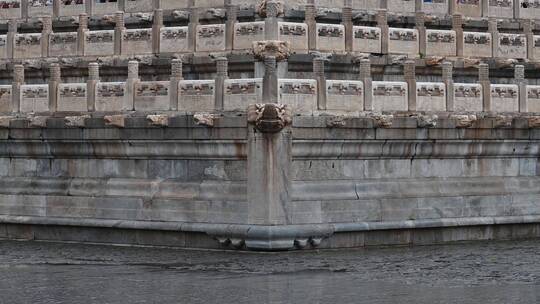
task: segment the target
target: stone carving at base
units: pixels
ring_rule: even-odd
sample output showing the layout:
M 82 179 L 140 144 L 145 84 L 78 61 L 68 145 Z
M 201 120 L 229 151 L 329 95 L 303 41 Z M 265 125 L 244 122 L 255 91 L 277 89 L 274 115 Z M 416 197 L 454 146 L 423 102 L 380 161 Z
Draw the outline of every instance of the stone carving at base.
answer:
M 253 53 L 256 58 L 260 60 L 264 60 L 267 56 L 274 56 L 278 62 L 279 61 L 284 60 L 288 58 L 291 52 L 289 42 L 272 40 L 265 41 L 259 41 L 253 42 Z
M 292 112 L 290 108 L 286 105 L 274 104 L 255 104 L 248 107 L 248 122 L 255 125 L 256 129 L 263 133 L 275 133 L 280 132 L 284 128 L 292 123 Z

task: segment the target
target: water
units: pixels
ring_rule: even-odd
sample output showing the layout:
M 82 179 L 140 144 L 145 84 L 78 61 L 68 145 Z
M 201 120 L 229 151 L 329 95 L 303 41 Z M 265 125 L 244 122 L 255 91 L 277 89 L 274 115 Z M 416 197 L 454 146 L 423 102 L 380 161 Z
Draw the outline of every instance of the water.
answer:
M 359 249 L 342 251 L 296 252 L 271 254 L 122 247 L 34 242 L 6 242 L 0 242 L 0 303 L 257 303 L 514 303 L 540 303 L 540 241 L 474 243 L 439 246 Z

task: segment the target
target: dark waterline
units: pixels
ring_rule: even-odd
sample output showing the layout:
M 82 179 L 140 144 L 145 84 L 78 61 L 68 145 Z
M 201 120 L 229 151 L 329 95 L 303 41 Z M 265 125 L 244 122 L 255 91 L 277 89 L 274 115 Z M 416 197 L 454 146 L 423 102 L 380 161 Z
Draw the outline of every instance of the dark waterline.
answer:
M 297 252 L 270 254 L 122 247 L 32 242 L 0 242 L 0 303 L 241 303 L 494 303 L 540 303 L 540 241 L 491 242 L 437 246 L 363 249 L 339 251 Z

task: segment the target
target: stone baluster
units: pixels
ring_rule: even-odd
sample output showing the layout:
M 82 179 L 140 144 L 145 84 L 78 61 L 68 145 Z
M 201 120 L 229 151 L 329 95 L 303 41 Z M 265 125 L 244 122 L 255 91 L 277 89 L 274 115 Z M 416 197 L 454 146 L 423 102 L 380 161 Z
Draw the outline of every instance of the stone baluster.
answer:
M 223 103 L 224 99 L 225 87 L 225 80 L 228 79 L 228 59 L 225 57 L 221 57 L 216 59 L 216 66 L 217 70 L 215 82 L 215 110 L 223 110 L 224 105 Z
M 276 66 L 276 56 L 267 56 L 264 63 L 265 67 L 265 73 L 263 79 L 263 103 L 278 103 L 278 80 Z
M 464 41 L 463 40 L 464 31 L 463 33 L 463 18 L 461 14 L 456 14 L 452 15 L 452 29 L 455 31 L 456 35 L 456 50 L 458 58 L 463 56 Z
M 483 111 L 487 111 L 485 112 L 491 111 L 492 107 L 491 98 L 491 84 L 489 78 L 489 65 L 485 63 L 481 63 L 480 65 L 479 63 L 479 82 L 482 86 L 483 98 Z
M 25 77 L 24 66 L 22 65 L 14 65 L 13 70 L 12 94 L 12 98 L 11 111 L 14 112 L 20 112 L 20 106 L 21 102 L 20 98 L 21 92 L 21 87 L 25 82 Z
M 387 11 L 386 9 L 382 9 L 377 11 L 376 20 L 377 22 L 377 26 L 381 29 L 381 53 L 384 54 L 388 54 L 389 29 L 388 22 L 388 18 Z
M 239 9 L 237 5 L 233 5 L 230 0 L 227 0 L 226 7 L 227 12 L 226 31 L 226 50 L 233 50 L 234 46 L 233 44 L 234 40 L 234 28 L 237 21 L 238 11 Z
M 59 17 L 60 15 L 60 7 L 62 3 L 62 1 L 60 0 L 54 0 L 52 1 L 53 5 L 53 16 L 55 17 Z
M 529 19 L 525 19 L 527 20 L 522 20 L 522 24 L 524 33 L 526 37 L 527 43 L 527 58 L 532 61 L 536 60 L 535 56 L 534 55 L 534 43 L 535 45 L 534 39 L 534 35 L 533 31 L 534 25 L 534 21 Z
M 446 88 L 446 108 L 448 112 L 453 112 L 454 110 L 454 91 L 453 70 L 453 66 L 452 62 L 446 61 L 442 63 L 442 79 L 445 84 Z
M 96 107 L 95 108 L 96 102 L 96 88 L 97 82 L 98 84 L 100 80 L 99 71 L 99 64 L 95 62 L 91 62 L 93 63 L 89 63 L 88 70 L 88 74 L 89 76 L 87 82 L 87 108 L 89 112 L 91 112 L 95 111 Z
M 126 1 L 128 0 L 117 0 L 118 2 L 118 10 L 124 12 L 126 8 Z
M 152 45 L 153 53 L 156 54 L 160 53 L 160 32 L 162 27 L 164 26 L 163 21 L 163 10 L 161 9 L 156 9 L 155 8 L 153 17 L 152 34 Z
M 371 61 L 368 59 L 362 59 L 359 64 L 359 68 L 360 80 L 362 80 L 364 85 L 364 111 L 373 111 L 373 101 L 372 86 L 371 65 Z
M 314 77 L 317 81 L 317 86 L 318 90 L 317 94 L 318 108 L 320 110 L 326 110 L 327 108 L 326 84 L 325 71 L 325 63 L 324 59 L 320 58 L 313 58 L 313 71 Z
M 8 23 L 8 31 L 6 39 L 7 55 L 7 59 L 11 59 L 14 58 L 14 51 L 15 37 L 17 33 L 17 31 L 18 23 L 16 19 L 10 19 Z
M 279 35 L 278 32 L 279 32 L 278 25 L 279 3 L 275 1 L 271 0 L 266 3 L 266 7 L 265 30 L 265 40 L 278 40 Z
M 183 78 L 183 64 L 182 59 L 173 59 L 171 63 L 171 73 L 170 84 L 171 92 L 170 97 L 171 95 L 170 109 L 174 111 L 178 110 L 179 98 L 178 90 L 179 88 L 179 83 Z
M 308 0 L 308 2 L 306 6 L 305 7 L 305 23 L 307 24 L 308 30 L 308 49 L 311 50 L 316 50 L 317 46 L 316 43 L 317 35 L 318 35 L 317 31 L 317 27 L 316 20 L 317 10 L 316 8 L 313 0 Z
M 352 52 L 353 50 L 353 28 L 352 11 L 352 7 L 351 0 L 345 0 L 345 4 L 342 11 L 342 24 L 344 25 L 345 29 L 345 48 L 346 52 Z
M 20 4 L 21 6 L 21 15 L 22 19 L 26 19 L 29 18 L 28 11 L 28 1 L 30 0 L 21 0 Z
M 416 84 L 415 65 L 415 61 L 413 60 L 407 60 L 404 64 L 404 76 L 406 83 L 407 81 L 408 89 L 408 111 L 416 111 Z
M 499 38 L 499 34 L 498 30 L 497 19 L 492 17 L 490 17 L 488 21 L 488 32 L 491 34 L 492 38 L 492 56 L 495 58 L 500 57 L 498 50 Z
M 79 22 L 77 38 L 77 53 L 80 57 L 84 55 L 85 43 L 85 39 L 86 33 L 88 30 L 88 15 L 85 13 L 83 13 L 79 15 Z
M 140 81 L 139 76 L 139 61 L 128 61 L 128 77 L 126 83 L 126 103 L 124 110 L 132 111 L 134 108 L 135 86 Z
M 43 16 L 42 19 L 42 26 L 43 24 L 41 42 L 42 53 L 42 57 L 48 57 L 49 51 L 49 37 L 52 32 L 52 20 L 51 16 Z
M 192 7 L 190 10 L 189 22 L 188 27 L 188 43 L 189 49 L 191 52 L 195 52 L 196 48 L 197 32 L 197 28 L 199 24 L 199 10 L 198 8 Z
M 114 38 L 115 36 L 114 53 L 116 55 L 121 55 L 122 51 L 122 46 L 123 34 L 126 28 L 125 29 L 124 13 L 120 11 L 119 11 L 115 13 L 115 21 Z
M 58 86 L 61 82 L 61 68 L 59 64 L 57 63 L 51 63 L 49 69 L 50 73 L 49 84 L 49 111 L 52 112 L 56 112 L 58 108 Z
M 527 81 L 525 78 L 525 69 L 524 65 L 517 65 L 515 66 L 514 75 L 514 81 L 517 86 L 518 84 L 519 90 L 519 112 L 524 112 L 522 113 L 528 112 L 527 93 Z
M 415 27 L 418 31 L 419 37 L 418 35 L 419 41 L 419 53 L 424 56 L 427 55 L 426 50 L 426 36 L 425 17 L 425 13 L 420 11 L 415 13 Z

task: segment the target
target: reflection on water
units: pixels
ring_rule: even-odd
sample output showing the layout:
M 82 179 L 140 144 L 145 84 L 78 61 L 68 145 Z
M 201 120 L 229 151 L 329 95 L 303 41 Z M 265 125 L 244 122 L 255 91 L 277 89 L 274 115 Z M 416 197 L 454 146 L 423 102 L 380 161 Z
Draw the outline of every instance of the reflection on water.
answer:
M 363 250 L 282 253 L 278 254 L 263 254 L 228 252 L 208 252 L 185 250 L 116 247 L 26 242 L 0 242 L 0 303 L 241 303 L 464 303 L 540 303 L 540 263 L 536 263 L 540 255 L 540 241 L 467 244 L 405 248 L 382 248 Z

